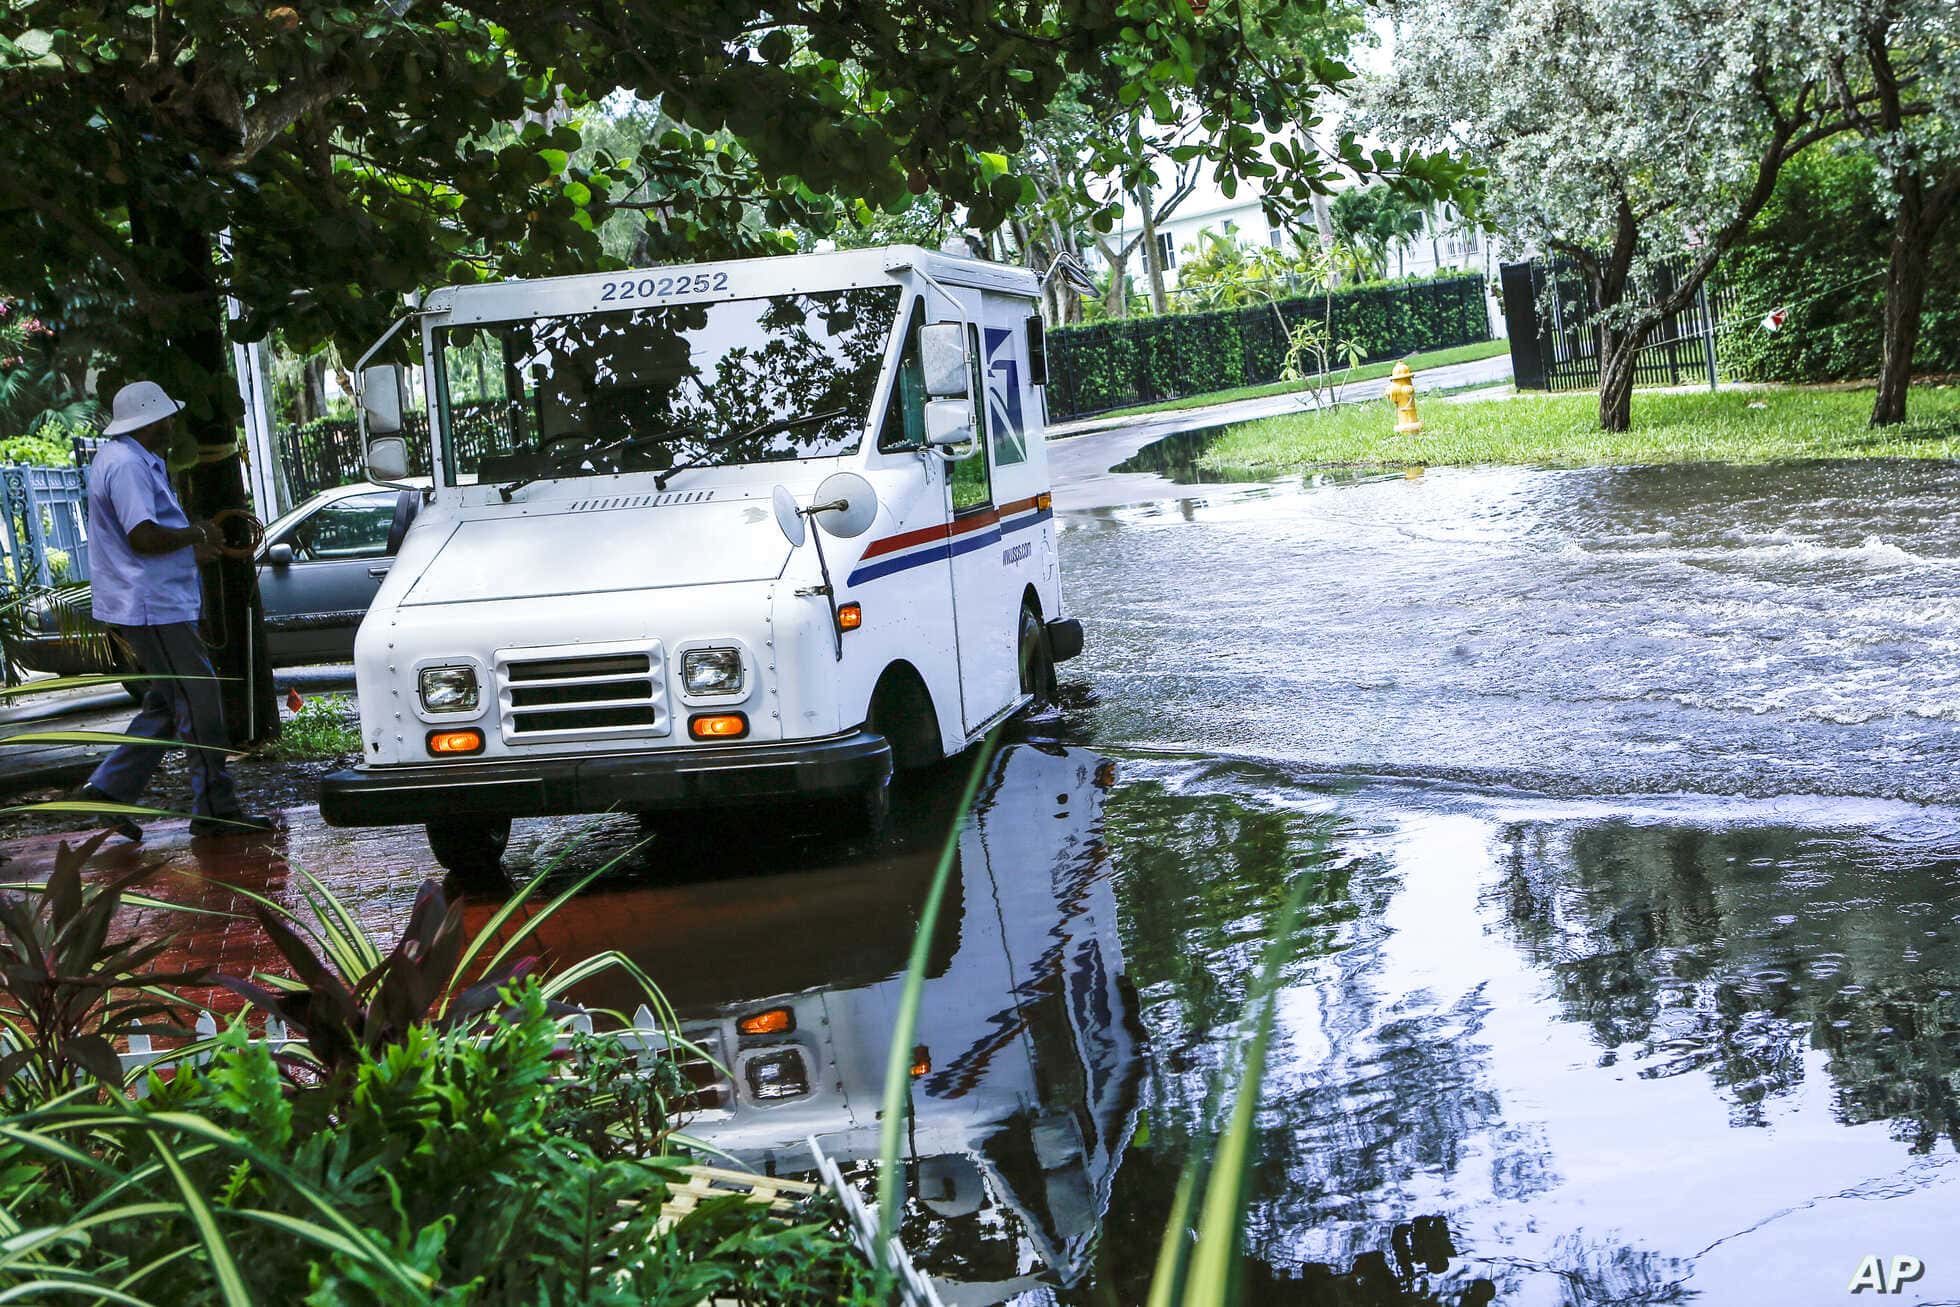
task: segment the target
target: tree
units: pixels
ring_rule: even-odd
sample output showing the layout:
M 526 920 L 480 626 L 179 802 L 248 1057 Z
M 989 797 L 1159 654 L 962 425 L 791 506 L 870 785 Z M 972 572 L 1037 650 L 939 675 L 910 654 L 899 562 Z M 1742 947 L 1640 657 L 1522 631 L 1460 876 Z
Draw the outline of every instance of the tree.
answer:
M 1391 138 L 1457 147 L 1484 169 L 1487 216 L 1501 232 L 1570 261 L 1583 274 L 1592 301 L 1601 368 L 1599 420 L 1607 431 L 1628 428 L 1636 357 L 1658 325 L 1685 307 L 1771 195 L 1778 172 L 1798 152 L 1845 129 L 1848 110 L 1873 103 L 1868 92 L 1833 103 L 1804 44 L 1809 10 L 1796 0 L 1542 0 L 1397 0 L 1393 12 L 1400 40 L 1393 75 L 1378 81 L 1371 98 L 1378 124 Z
M 837 6 L 813 0 L 683 0 L 631 7 L 595 0 L 424 0 L 354 7 L 220 0 L 194 6 L 147 0 L 14 0 L 0 16 L 0 281 L 64 334 L 99 350 L 104 391 L 142 374 L 189 401 L 174 464 L 185 470 L 190 509 L 202 515 L 245 504 L 224 342 L 282 330 L 297 349 L 331 337 L 353 352 L 399 310 L 401 294 L 434 282 L 595 269 L 609 263 L 596 229 L 615 211 L 643 214 L 650 260 L 783 247 L 785 226 L 829 227 L 834 195 L 894 211 L 930 189 L 987 227 L 1025 197 L 1023 180 L 984 165 L 987 151 L 1013 152 L 1068 72 L 1087 73 L 1109 103 L 1189 103 L 1208 117 L 1218 167 L 1234 177 L 1267 171 L 1262 123 L 1280 121 L 1291 102 L 1272 69 L 1250 77 L 1239 54 L 1265 0 L 1224 0 L 1201 18 L 1181 0 L 986 0 L 955 6 L 884 0 Z M 225 640 L 215 661 L 236 690 L 227 703 L 231 722 L 274 724 L 268 679 L 245 651 L 264 648 L 250 563 L 232 560 L 208 577 Z M 631 160 L 573 161 L 582 139 L 566 115 L 628 91 L 672 122 Z M 1318 86 L 1304 62 L 1278 62 L 1295 87 Z M 508 124 L 523 124 L 509 141 L 486 145 Z M 227 296 L 244 312 L 225 327 Z
M 1390 253 L 1399 242 L 1411 239 L 1424 229 L 1425 208 L 1386 186 L 1350 188 L 1336 194 L 1329 205 L 1334 244 L 1358 255 L 1356 271 L 1363 280 L 1387 276 Z
M 1871 422 L 1875 427 L 1903 422 L 1934 247 L 1942 226 L 1960 203 L 1960 8 L 1950 3 L 1908 3 L 1903 0 L 1853 1 L 1818 27 L 1818 43 L 1831 94 L 1856 130 L 1877 165 L 1880 191 L 1894 217 L 1885 281 L 1882 350 Z

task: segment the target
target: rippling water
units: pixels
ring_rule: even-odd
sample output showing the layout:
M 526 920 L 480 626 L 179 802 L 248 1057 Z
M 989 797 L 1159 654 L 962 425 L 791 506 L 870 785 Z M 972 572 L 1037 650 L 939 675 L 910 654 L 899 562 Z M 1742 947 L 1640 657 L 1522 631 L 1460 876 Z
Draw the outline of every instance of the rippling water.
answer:
M 1667 792 L 1874 795 L 1948 802 L 1960 796 L 1960 590 L 1959 470 L 1944 464 L 1867 463 L 1768 469 L 1692 467 L 1591 470 L 1434 470 L 1416 475 L 1253 487 L 1203 487 L 1205 497 L 1069 516 L 1064 525 L 1065 583 L 1091 634 L 1081 676 L 1094 693 L 1093 736 L 1106 744 L 1250 753 L 1324 768 L 1466 779 L 1561 793 Z

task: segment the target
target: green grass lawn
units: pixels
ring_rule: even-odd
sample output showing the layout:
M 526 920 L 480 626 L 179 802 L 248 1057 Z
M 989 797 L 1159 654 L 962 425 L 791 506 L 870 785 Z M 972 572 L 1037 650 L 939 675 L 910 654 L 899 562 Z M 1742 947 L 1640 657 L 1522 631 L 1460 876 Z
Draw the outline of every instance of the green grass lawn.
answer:
M 1907 424 L 1878 431 L 1867 426 L 1872 389 L 1779 388 L 1715 393 L 1638 393 L 1633 398 L 1631 431 L 1607 434 L 1597 428 L 1597 397 L 1592 393 L 1454 402 L 1418 398 L 1424 431 L 1407 437 L 1394 434 L 1394 409 L 1383 399 L 1246 423 L 1224 432 L 1201 457 L 1202 465 L 1223 470 L 1278 472 L 1316 465 L 1379 465 L 1524 464 L 1554 466 L 1621 465 L 1694 462 L 1761 463 L 1800 459 L 1881 457 L 1960 458 L 1960 386 L 1921 384 L 1910 393 Z
M 1280 381 L 1190 396 L 1096 415 L 1098 420 L 1180 410 L 1296 392 L 1307 388 L 1307 382 Z M 1407 356 L 1411 369 L 1419 373 L 1426 369 L 1479 360 L 1508 352 L 1508 342 L 1503 338 Z M 1362 381 L 1388 376 L 1398 359 L 1359 367 L 1344 381 Z

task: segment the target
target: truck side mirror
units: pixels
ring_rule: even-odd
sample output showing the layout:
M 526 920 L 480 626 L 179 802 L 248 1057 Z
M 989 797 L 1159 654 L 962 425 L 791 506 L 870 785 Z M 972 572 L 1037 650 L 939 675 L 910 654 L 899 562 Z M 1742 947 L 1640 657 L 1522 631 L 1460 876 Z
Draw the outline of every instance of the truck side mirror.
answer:
M 360 404 L 366 436 L 370 439 L 394 435 L 403 430 L 403 372 L 399 364 L 383 364 L 364 369 L 360 375 Z
M 966 444 L 974 440 L 974 418 L 971 404 L 966 399 L 936 399 L 924 405 L 924 414 L 927 444 L 941 448 Z
M 967 396 L 970 365 L 967 350 L 966 333 L 961 323 L 947 322 L 923 326 L 920 331 L 920 349 L 923 377 L 927 396 L 932 399 L 963 398 Z
M 366 447 L 368 479 L 373 482 L 384 483 L 400 481 L 410 474 L 407 438 L 396 435 L 387 435 L 370 438 Z

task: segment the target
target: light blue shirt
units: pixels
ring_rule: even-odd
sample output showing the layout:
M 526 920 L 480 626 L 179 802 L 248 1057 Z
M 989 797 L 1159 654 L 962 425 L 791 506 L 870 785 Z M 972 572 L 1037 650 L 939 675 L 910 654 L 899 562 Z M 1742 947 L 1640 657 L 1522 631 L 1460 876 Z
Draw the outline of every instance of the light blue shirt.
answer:
M 148 626 L 195 621 L 200 617 L 202 596 L 194 548 L 189 546 L 162 554 L 139 554 L 128 541 L 129 531 L 147 520 L 167 528 L 183 528 L 190 524 L 172 486 L 165 460 L 126 434 L 102 446 L 92 461 L 88 487 L 88 536 L 92 611 L 96 620 L 117 625 Z

